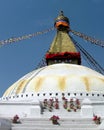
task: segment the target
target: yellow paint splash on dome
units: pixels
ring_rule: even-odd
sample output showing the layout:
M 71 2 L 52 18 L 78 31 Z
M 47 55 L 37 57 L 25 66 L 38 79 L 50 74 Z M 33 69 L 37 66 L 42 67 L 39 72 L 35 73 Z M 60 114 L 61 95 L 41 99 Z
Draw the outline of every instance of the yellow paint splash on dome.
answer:
M 14 83 L 13 85 L 8 88 L 3 95 L 4 96 L 9 96 L 9 95 L 13 89 L 15 85 Z
M 40 78 L 37 78 L 35 82 L 36 82 L 35 89 L 36 93 L 37 92 L 41 89 L 44 79 L 43 77 L 38 77 Z
M 104 78 L 99 78 L 103 83 L 104 83 Z
M 59 77 L 58 82 L 59 86 L 58 84 L 60 90 L 63 91 L 65 90 L 66 82 L 66 78 L 64 77 Z
M 83 80 L 86 87 L 86 90 L 89 92 L 90 91 L 89 80 L 87 77 L 82 77 Z
M 26 85 L 28 81 L 29 80 L 21 80 L 18 85 L 16 92 L 16 94 L 19 94 L 21 91 L 22 93 L 22 91 Z

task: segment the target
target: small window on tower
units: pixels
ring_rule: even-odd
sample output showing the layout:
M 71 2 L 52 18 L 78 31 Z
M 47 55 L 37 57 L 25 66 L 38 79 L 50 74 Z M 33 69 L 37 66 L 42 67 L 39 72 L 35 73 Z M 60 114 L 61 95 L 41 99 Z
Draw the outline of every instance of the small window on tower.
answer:
M 65 63 L 68 63 L 68 60 L 65 60 Z
M 99 96 L 99 94 L 96 95 Z
M 51 96 L 52 94 L 53 93 L 48 94 Z
M 45 96 L 45 93 L 42 95 Z
M 86 93 L 86 97 L 87 96 L 90 94 Z
M 69 63 L 73 62 L 71 61 L 73 60 L 69 60 Z
M 39 96 L 39 93 L 36 95 Z
M 57 63 L 57 60 L 54 60 L 55 63 Z
M 61 63 L 61 60 L 59 60 L 59 63 Z
M 76 96 L 76 93 L 73 94 Z
M 82 96 L 82 93 L 80 93 L 80 96 Z
M 68 96 L 70 96 L 70 93 L 68 93 Z

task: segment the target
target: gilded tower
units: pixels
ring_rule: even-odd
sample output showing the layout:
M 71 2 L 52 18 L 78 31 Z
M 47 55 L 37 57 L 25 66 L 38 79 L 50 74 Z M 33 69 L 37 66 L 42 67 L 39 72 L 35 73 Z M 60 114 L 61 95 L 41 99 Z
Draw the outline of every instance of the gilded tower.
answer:
M 81 60 L 80 58 L 80 54 L 81 53 L 77 52 L 77 50 L 69 34 L 70 30 L 70 23 L 68 18 L 64 16 L 63 11 L 61 11 L 59 15 L 56 19 L 55 18 L 54 25 L 55 29 L 56 27 L 57 33 L 50 47 L 50 48 L 46 54 L 46 59 L 47 65 L 49 65 L 63 62 L 66 63 L 76 64 L 80 64 Z

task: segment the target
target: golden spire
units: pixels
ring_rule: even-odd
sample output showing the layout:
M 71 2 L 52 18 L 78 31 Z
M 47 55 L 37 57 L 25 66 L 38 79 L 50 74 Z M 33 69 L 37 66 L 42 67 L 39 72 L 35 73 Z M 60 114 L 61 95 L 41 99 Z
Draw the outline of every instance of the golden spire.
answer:
M 55 20 L 54 25 L 57 30 L 57 33 L 53 41 L 47 54 L 46 55 L 46 60 L 48 65 L 56 63 L 59 63 L 59 61 L 62 62 L 76 64 L 80 64 L 80 54 L 81 53 L 77 52 L 77 50 L 73 42 L 70 37 L 69 32 L 70 29 L 69 20 L 65 15 L 64 17 L 63 11 L 61 11 L 57 18 Z

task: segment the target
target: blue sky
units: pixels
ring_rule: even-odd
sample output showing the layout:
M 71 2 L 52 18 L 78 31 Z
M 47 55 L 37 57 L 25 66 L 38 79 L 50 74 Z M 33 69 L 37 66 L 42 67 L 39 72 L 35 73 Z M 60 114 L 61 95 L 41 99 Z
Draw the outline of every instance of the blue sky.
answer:
M 71 30 L 72 29 L 81 32 L 82 32 L 97 39 L 99 39 L 104 40 L 104 0 L 0 0 L 0 40 L 4 40 L 9 38 L 12 37 L 17 37 L 28 34 L 47 29 L 54 26 L 54 19 L 56 18 L 60 11 L 60 10 L 64 10 L 64 15 L 68 17 L 70 21 Z M 5 90 L 20 78 L 31 71 L 34 70 L 45 54 L 47 50 L 48 50 L 53 39 L 56 33 L 57 32 L 53 31 L 46 34 L 40 35 L 35 37 L 35 38 L 24 40 L 20 42 L 15 43 L 6 45 L 0 47 L 0 95 L 1 97 Z M 97 60 L 100 65 L 104 68 L 104 57 L 103 59 L 104 52 L 104 48 L 98 47 L 100 46 L 93 45 L 77 37 L 73 36 L 92 56 Z M 83 64 L 87 65 L 83 58 Z

